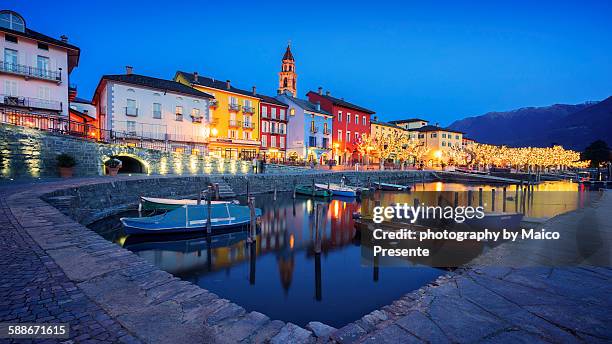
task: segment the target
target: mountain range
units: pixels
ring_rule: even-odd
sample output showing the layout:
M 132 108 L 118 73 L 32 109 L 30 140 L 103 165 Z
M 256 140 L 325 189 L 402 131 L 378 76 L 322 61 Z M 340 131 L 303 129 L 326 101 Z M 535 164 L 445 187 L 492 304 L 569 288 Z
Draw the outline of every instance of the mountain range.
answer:
M 490 112 L 483 115 L 465 118 L 452 123 L 449 128 L 463 132 L 466 136 L 479 142 L 517 147 L 522 146 L 544 147 L 559 144 L 566 148 L 582 151 L 593 141 L 601 139 L 612 145 L 612 96 L 598 102 L 588 102 L 574 105 L 564 104 L 556 104 L 544 107 L 529 107 L 503 112 Z

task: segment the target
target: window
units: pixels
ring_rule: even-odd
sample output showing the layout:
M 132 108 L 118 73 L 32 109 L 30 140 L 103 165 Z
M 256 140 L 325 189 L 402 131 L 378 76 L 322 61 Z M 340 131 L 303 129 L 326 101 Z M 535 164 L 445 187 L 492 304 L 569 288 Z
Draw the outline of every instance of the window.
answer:
M 281 109 L 279 110 L 280 118 L 281 120 L 285 120 L 286 116 L 286 112 L 285 109 Z
M 263 118 L 267 118 L 268 114 L 268 107 L 266 106 L 262 106 L 261 108 L 262 116 Z
M 183 107 L 179 105 L 178 105 L 175 107 L 176 121 L 182 121 L 183 119 Z
M 359 140 L 359 133 L 357 132 L 353 133 L 356 135 L 354 135 L 355 139 L 355 142 L 358 142 Z
M 317 132 L 316 131 L 315 122 L 313 121 L 315 120 L 311 121 L 310 131 L 313 133 Z
M 268 128 L 269 122 L 266 121 L 262 121 L 262 129 L 261 127 L 262 132 L 266 133 L 268 132 Z
M 295 108 L 291 108 L 290 111 L 290 115 L 293 116 L 295 115 Z
M 18 43 L 18 40 L 16 36 L 6 34 L 5 37 L 5 41 L 13 43 Z
M 343 134 L 342 130 L 338 130 L 338 141 L 341 142 L 343 141 Z
M 358 125 L 359 123 L 359 116 L 357 115 L 355 115 L 355 124 Z
M 326 122 L 324 123 L 324 127 L 323 131 L 324 129 L 324 134 L 327 134 L 328 130 L 328 123 Z
M 126 123 L 127 131 L 130 133 L 136 133 L 136 122 L 134 121 L 127 121 Z
M 436 138 L 437 137 L 437 133 L 431 133 L 430 136 L 432 138 Z
M 47 51 L 49 50 L 49 46 L 46 44 L 39 42 L 38 43 L 38 49 Z
M 280 143 L 279 148 L 284 149 L 285 147 L 285 137 L 280 137 Z
M 196 108 L 193 108 L 191 114 L 191 116 L 195 118 L 200 117 L 200 109 Z
M 310 136 L 309 139 L 309 147 L 316 147 L 316 137 L 312 136 Z
M 329 148 L 328 143 L 329 139 L 328 141 L 328 138 L 323 138 L 322 141 L 322 147 L 325 148 Z
M 338 122 L 342 122 L 342 112 L 340 111 L 338 111 Z
M 38 89 L 38 98 L 44 100 L 49 100 L 51 99 L 50 92 L 51 91 L 49 87 L 43 86 L 39 86 Z
M 444 141 L 442 141 L 442 145 L 443 147 L 446 146 L 446 142 Z
M 18 95 L 17 90 L 17 81 L 11 80 L 5 80 L 4 85 L 4 94 L 8 96 L 16 96 Z
M 349 113 L 347 113 L 346 118 L 347 123 L 350 123 L 351 121 L 351 114 Z
M 237 133 L 236 130 L 229 130 L 229 138 L 235 139 L 237 137 Z
M 244 131 L 243 134 L 243 139 L 246 140 L 250 140 L 251 138 L 251 132 L 249 131 Z
M 48 74 L 49 66 L 49 58 L 44 56 L 39 56 L 41 55 L 37 56 L 37 68 L 39 73 L 44 76 L 47 74 Z
M 350 144 L 351 140 L 351 133 L 352 132 L 348 131 L 346 133 L 346 142 L 349 142 Z
M 267 135 L 262 135 L 261 140 L 262 147 L 267 147 Z
M 446 138 L 446 134 L 444 133 L 442 133 L 442 138 Z
M 270 131 L 272 133 L 278 133 L 277 130 L 277 124 L 275 122 L 271 122 Z
M 4 53 L 4 61 L 5 65 L 4 68 L 9 71 L 16 71 L 18 70 L 18 66 L 17 66 L 19 62 L 18 55 L 18 51 L 16 50 L 5 48 Z
M 277 114 L 277 109 L 273 107 L 271 109 L 271 116 L 274 120 L 275 119 Z
M 424 137 L 424 134 L 418 134 L 418 138 L 421 139 L 425 138 Z
M 271 139 L 271 147 L 276 147 L 276 136 L 272 136 Z
M 366 116 L 363 116 L 362 119 L 362 125 L 365 125 L 363 126 L 367 125 L 367 121 Z
M 136 100 L 132 99 L 127 99 L 126 102 L 126 115 L 131 116 L 137 116 L 138 114 L 137 108 L 136 105 Z
M 456 135 L 455 137 L 458 141 L 460 139 L 459 135 Z
M 235 97 L 230 97 L 229 100 L 230 100 L 230 104 L 235 105 L 239 104 L 238 103 L 238 99 Z
M 161 104 L 159 103 L 153 103 L 153 118 L 157 119 L 161 119 L 162 117 Z
M 13 30 L 21 32 L 25 32 L 25 23 L 23 19 L 17 14 L 11 11 L 4 10 L 0 12 L 0 27 L 2 27 Z

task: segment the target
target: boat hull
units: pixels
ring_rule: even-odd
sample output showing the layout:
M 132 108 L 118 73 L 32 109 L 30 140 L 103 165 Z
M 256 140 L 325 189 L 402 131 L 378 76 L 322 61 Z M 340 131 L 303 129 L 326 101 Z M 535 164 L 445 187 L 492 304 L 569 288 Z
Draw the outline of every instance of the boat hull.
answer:
M 354 190 L 347 187 L 343 187 L 330 184 L 329 188 L 327 184 L 315 184 L 316 187 L 322 189 L 327 190 L 331 192 L 333 196 L 352 197 L 357 197 L 357 192 Z
M 317 188 L 315 187 L 314 193 L 313 195 L 313 190 L 311 186 L 299 186 L 297 187 L 296 188 L 296 193 L 298 194 L 310 196 L 321 197 L 329 197 L 333 194 L 328 190 Z
M 409 191 L 410 187 L 408 186 L 395 184 L 383 183 L 374 182 L 373 185 L 378 189 L 385 191 Z
M 205 205 L 185 205 L 179 208 L 168 212 L 164 214 L 149 217 L 121 218 L 125 233 L 130 235 L 137 234 L 157 234 L 180 233 L 190 233 L 206 231 L 208 219 L 208 207 Z M 210 226 L 212 231 L 216 232 L 248 225 L 251 221 L 249 207 L 228 203 L 211 205 L 211 220 Z M 255 216 L 260 217 L 262 213 L 261 209 L 255 208 Z
M 185 205 L 197 205 L 197 200 L 185 199 L 168 199 L 162 198 L 144 197 L 140 197 L 140 204 L 139 209 L 147 211 L 150 210 L 163 210 L 168 211 L 176 209 L 181 207 Z M 212 201 L 212 204 L 221 204 L 232 203 L 227 201 Z M 206 204 L 205 200 L 202 200 L 201 203 Z

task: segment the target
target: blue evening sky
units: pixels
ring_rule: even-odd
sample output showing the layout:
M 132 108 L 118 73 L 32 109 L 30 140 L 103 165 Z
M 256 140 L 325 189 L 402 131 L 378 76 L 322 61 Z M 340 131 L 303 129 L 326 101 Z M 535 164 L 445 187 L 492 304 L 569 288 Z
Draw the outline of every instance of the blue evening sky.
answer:
M 176 70 L 193 71 L 222 80 L 231 79 L 234 85 L 248 89 L 255 84 L 260 92 L 275 95 L 280 62 L 287 41 L 291 39 L 298 72 L 298 90 L 300 97 L 320 86 L 330 90 L 332 94 L 376 111 L 380 119 L 387 120 L 419 116 L 444 125 L 466 116 L 521 107 L 600 100 L 612 94 L 612 1 L 432 1 L 395 2 L 275 1 L 271 2 L 247 1 L 64 1 L 3 0 L 0 7 L 14 10 L 22 14 L 31 29 L 56 37 L 66 34 L 82 51 L 79 67 L 72 73 L 71 82 L 79 86 L 79 97 L 90 98 L 102 74 L 123 74 L 125 65 L 133 65 L 135 73 L 164 78 L 172 78 Z

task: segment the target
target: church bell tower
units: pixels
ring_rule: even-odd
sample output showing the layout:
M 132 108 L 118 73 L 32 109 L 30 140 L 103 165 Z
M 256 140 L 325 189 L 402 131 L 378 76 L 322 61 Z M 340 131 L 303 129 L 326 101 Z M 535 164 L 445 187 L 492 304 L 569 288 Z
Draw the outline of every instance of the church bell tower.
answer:
M 291 51 L 290 42 L 287 46 L 286 51 L 282 59 L 281 72 L 279 72 L 279 84 L 278 93 L 280 94 L 288 91 L 295 97 L 297 97 L 297 90 L 296 86 L 297 80 L 297 75 L 295 71 L 295 61 Z

